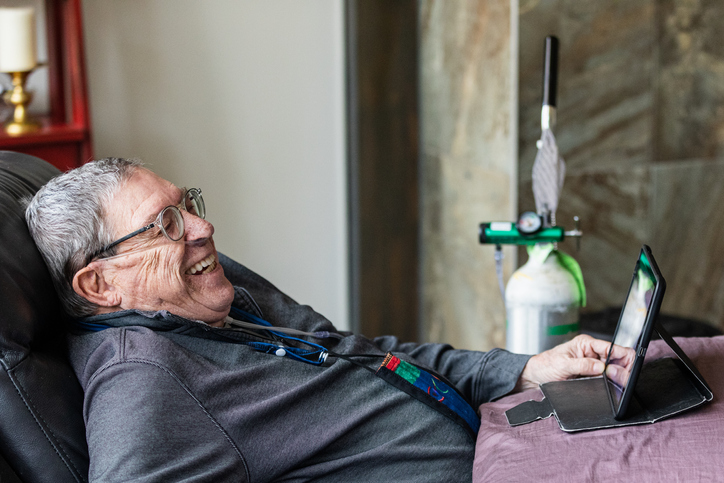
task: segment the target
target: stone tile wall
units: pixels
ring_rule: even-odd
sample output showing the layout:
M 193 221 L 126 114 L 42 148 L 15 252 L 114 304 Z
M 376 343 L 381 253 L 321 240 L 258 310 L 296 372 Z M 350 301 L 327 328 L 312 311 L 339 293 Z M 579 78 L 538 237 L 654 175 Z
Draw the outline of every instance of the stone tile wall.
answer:
M 591 0 L 533 0 L 520 2 L 519 97 L 520 131 L 519 209 L 534 208 L 530 177 L 540 130 L 540 114 L 543 44 L 546 35 L 558 35 L 560 42 L 557 139 L 568 169 L 558 214 L 559 224 L 567 225 L 574 214 L 581 217 L 584 236 L 580 253 L 568 241 L 562 247 L 580 261 L 588 289 L 589 311 L 622 304 L 629 282 L 633 263 L 642 243 L 650 244 L 668 285 L 662 311 L 724 327 L 724 180 L 724 45 L 717 29 L 724 19 L 724 3 L 716 0 L 628 0 L 624 2 Z
M 492 247 L 478 244 L 477 227 L 481 221 L 508 220 L 515 212 L 517 181 L 515 155 L 515 80 L 511 66 L 510 0 L 421 0 L 420 5 L 420 35 L 421 203 L 422 242 L 421 247 L 422 311 L 423 334 L 427 340 L 448 342 L 459 348 L 484 349 L 505 344 L 504 308 L 496 280 Z M 511 275 L 515 254 L 514 250 L 506 250 L 506 279 Z
M 520 211 L 534 208 L 530 177 L 540 131 L 543 47 L 546 34 L 560 37 L 557 139 L 568 168 L 558 214 L 559 224 L 569 227 L 575 214 L 581 217 L 584 236 L 579 253 L 568 240 L 560 246 L 580 261 L 588 290 L 588 312 L 622 304 L 641 243 L 650 244 L 668 284 L 662 311 L 724 327 L 724 44 L 717 28 L 724 20 L 724 3 L 719 0 L 444 0 L 420 0 L 422 262 L 422 330 L 428 340 L 452 342 L 455 346 L 480 349 L 504 345 L 504 311 L 496 283 L 492 249 L 477 243 L 478 222 L 512 218 Z M 515 253 L 508 251 L 504 275 L 507 281 L 514 267 Z M 521 264 L 527 258 L 522 251 L 517 258 Z

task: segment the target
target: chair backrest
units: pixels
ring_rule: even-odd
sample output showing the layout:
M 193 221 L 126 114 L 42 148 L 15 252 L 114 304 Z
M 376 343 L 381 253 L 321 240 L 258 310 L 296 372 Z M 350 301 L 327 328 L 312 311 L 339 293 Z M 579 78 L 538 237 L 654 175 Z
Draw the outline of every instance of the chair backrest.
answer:
M 24 199 L 31 196 L 59 171 L 48 163 L 32 156 L 0 150 L 0 454 L 15 474 L 24 482 L 46 482 L 88 481 L 88 456 L 82 413 L 83 396 L 81 388 L 67 360 L 64 332 L 65 319 L 47 269 L 28 231 L 24 217 Z

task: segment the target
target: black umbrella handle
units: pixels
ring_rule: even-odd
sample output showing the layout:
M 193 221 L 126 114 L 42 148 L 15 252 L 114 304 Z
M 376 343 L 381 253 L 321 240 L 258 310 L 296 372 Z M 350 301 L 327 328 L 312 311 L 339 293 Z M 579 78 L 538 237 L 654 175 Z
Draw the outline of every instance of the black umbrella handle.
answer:
M 548 36 L 545 40 L 544 63 L 543 90 L 543 106 L 549 106 L 556 107 L 557 82 L 558 74 L 559 43 L 557 37 L 553 36 Z

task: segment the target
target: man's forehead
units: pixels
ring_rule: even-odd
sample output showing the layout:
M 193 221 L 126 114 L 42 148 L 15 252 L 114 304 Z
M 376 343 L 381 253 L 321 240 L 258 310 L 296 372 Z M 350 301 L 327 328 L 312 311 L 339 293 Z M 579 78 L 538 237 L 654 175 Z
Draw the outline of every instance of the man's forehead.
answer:
M 181 189 L 147 169 L 139 167 L 128 180 L 122 184 L 110 203 L 108 216 L 117 227 L 132 226 L 134 230 L 149 219 L 153 220 L 163 207 L 173 204 L 177 204 L 181 195 Z

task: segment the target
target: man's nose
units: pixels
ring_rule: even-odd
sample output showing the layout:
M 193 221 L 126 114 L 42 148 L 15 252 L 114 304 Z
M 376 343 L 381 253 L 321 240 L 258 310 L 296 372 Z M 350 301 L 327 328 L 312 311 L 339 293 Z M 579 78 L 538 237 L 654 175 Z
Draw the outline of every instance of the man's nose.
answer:
M 185 239 L 187 243 L 203 243 L 214 234 L 214 226 L 209 222 L 197 216 L 182 210 L 182 214 L 184 218 L 185 232 Z

